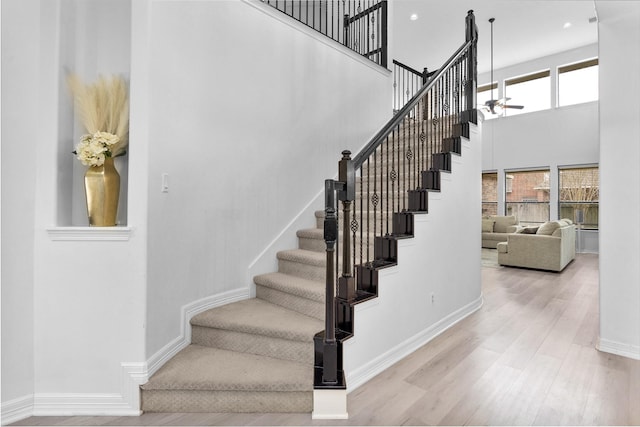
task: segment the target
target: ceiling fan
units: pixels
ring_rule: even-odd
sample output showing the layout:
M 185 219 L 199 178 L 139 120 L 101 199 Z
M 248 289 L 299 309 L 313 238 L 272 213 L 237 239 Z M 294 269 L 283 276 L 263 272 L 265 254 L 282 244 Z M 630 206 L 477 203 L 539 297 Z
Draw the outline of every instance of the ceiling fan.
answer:
M 493 24 L 496 18 L 490 18 L 489 21 L 491 25 L 491 73 L 490 79 L 491 83 L 491 99 L 485 102 L 483 109 L 494 114 L 498 114 L 496 107 L 503 109 L 507 108 L 518 109 L 522 109 L 525 107 L 522 105 L 508 105 L 505 103 L 511 99 L 511 98 L 494 99 L 493 96 L 493 35 Z

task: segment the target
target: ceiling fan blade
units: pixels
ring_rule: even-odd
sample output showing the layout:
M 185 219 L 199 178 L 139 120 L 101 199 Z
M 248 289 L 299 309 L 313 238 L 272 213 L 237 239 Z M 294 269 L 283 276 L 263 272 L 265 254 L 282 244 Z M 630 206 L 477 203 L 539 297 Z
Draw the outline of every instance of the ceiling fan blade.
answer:
M 522 109 L 525 107 L 521 105 L 503 105 L 500 107 L 504 108 L 521 109 Z

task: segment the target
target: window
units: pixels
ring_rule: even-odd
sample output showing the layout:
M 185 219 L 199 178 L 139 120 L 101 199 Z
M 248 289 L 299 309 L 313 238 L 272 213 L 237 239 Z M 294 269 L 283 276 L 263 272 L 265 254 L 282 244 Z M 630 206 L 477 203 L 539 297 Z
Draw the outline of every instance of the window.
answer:
M 482 173 L 482 216 L 491 215 L 497 215 L 497 193 L 498 189 L 497 184 L 497 180 L 498 176 L 497 173 Z
M 505 97 L 508 98 L 507 105 L 523 105 L 523 109 L 508 108 L 504 110 L 504 115 L 509 116 L 551 108 L 550 97 L 550 71 L 546 70 L 539 72 L 519 77 L 508 79 L 505 82 Z
M 493 119 L 498 117 L 502 114 L 493 114 L 480 106 L 486 105 L 486 102 L 492 99 L 497 99 L 498 95 L 498 83 L 494 82 L 493 84 L 489 84 L 478 86 L 477 91 L 477 102 L 479 107 L 484 115 L 484 119 L 487 120 Z
M 568 218 L 579 224 L 582 219 L 582 227 L 586 229 L 598 229 L 599 199 L 599 172 L 598 167 L 585 167 L 581 168 L 569 168 L 559 169 L 559 208 L 560 218 Z
M 514 215 L 522 225 L 531 224 L 538 224 L 543 223 L 549 220 L 549 170 L 531 170 L 529 171 L 510 171 L 506 177 L 510 177 L 506 181 L 511 181 L 511 191 L 505 193 L 505 209 L 507 215 Z
M 558 107 L 599 100 L 598 88 L 598 58 L 578 63 L 562 66 L 558 68 Z

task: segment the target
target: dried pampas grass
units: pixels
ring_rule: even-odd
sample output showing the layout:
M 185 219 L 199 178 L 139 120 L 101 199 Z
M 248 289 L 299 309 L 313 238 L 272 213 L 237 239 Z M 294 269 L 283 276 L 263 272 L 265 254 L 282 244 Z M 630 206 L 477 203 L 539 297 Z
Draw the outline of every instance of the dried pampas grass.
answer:
M 100 76 L 94 84 L 85 84 L 77 75 L 71 74 L 67 80 L 73 96 L 75 108 L 79 118 L 89 134 L 93 134 L 99 131 L 106 132 L 116 135 L 120 138 L 119 142 L 111 148 L 112 157 L 124 155 L 128 145 L 129 113 L 128 90 L 124 79 L 118 76 L 106 77 Z

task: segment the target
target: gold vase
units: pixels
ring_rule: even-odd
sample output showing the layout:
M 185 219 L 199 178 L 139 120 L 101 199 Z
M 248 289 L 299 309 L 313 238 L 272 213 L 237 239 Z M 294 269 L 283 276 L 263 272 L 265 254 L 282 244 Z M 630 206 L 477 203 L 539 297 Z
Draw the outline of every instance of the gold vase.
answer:
M 89 226 L 115 226 L 116 222 L 119 196 L 120 186 L 120 176 L 115 168 L 113 158 L 107 157 L 102 166 L 89 167 L 85 174 L 85 188 Z

